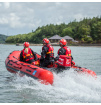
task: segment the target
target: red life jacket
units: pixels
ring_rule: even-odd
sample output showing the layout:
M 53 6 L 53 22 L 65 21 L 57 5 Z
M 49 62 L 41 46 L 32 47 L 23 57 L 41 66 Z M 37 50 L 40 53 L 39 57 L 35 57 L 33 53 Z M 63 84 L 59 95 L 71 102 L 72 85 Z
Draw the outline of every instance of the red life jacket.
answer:
M 58 50 L 58 55 L 64 55 L 71 56 L 71 50 L 66 46 L 63 47 Z M 61 49 L 62 54 L 59 54 L 59 52 Z
M 71 56 L 71 50 L 66 46 L 62 47 L 66 50 L 65 55 L 70 56 Z
M 30 48 L 28 48 L 28 53 L 23 52 L 26 50 L 24 48 L 22 51 L 23 60 L 27 62 L 28 61 L 34 59 L 34 57 Z
M 63 47 L 58 50 L 58 55 L 60 55 L 58 60 L 57 63 L 59 65 L 65 67 L 71 67 L 72 66 L 72 63 L 73 63 L 74 66 L 75 64 L 75 62 L 73 62 L 72 62 L 72 61 L 71 54 L 71 50 L 66 46 Z
M 45 58 L 47 59 L 54 58 L 54 49 L 50 44 L 46 44 L 48 45 L 42 47 L 42 51 L 44 48 L 45 47 L 46 47 L 45 49 L 46 51 L 44 52 L 46 52 L 45 56 L 46 54 Z
M 48 52 L 47 50 L 46 57 L 48 57 L 53 58 L 54 56 L 54 49 L 49 43 L 47 46 L 48 48 Z

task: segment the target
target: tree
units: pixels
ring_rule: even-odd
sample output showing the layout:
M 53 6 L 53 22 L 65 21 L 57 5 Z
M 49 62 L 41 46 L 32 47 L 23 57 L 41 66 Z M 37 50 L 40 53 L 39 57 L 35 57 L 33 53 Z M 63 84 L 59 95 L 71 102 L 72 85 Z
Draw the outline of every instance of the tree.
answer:
M 39 27 L 34 31 L 32 29 L 32 32 L 27 34 L 21 34 L 13 36 L 8 37 L 6 40 L 7 43 L 23 43 L 24 41 L 28 41 L 34 43 L 42 43 L 42 39 L 46 37 L 47 38 L 49 38 L 53 36 L 54 35 L 58 34 L 59 36 L 63 36 L 68 35 L 72 37 L 76 40 L 84 42 L 89 42 L 90 44 L 93 40 L 94 41 L 98 43 L 101 43 L 101 17 L 94 17 L 91 19 L 90 17 L 89 19 L 85 18 L 82 20 L 78 22 L 75 19 L 74 21 L 69 23 L 69 24 L 62 23 L 59 25 L 49 24 L 45 26 Z M 89 36 L 91 37 L 88 37 Z
M 63 29 L 62 34 L 62 36 L 64 36 L 68 35 L 72 37 L 73 33 L 72 28 L 70 27 L 66 27 L 68 28 Z

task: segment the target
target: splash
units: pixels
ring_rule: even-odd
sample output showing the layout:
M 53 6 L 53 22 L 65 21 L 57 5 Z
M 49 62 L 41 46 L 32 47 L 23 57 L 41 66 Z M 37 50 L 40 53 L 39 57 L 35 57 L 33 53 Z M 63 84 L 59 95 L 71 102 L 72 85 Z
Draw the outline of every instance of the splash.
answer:
M 26 101 L 29 102 L 36 102 L 41 103 L 39 102 L 56 103 L 54 102 L 59 103 L 97 103 L 101 102 L 101 76 L 99 75 L 96 79 L 91 76 L 86 75 L 82 74 L 79 74 L 72 69 L 68 71 L 67 70 L 63 72 L 58 74 L 54 73 L 54 82 L 52 86 L 50 85 L 46 85 L 42 84 L 35 80 L 29 77 L 25 76 L 23 78 L 17 75 L 13 81 L 12 80 L 12 85 L 15 87 L 17 92 L 23 97 L 24 97 L 24 100 L 28 100 Z M 29 95 L 30 93 L 30 97 Z M 31 101 L 27 101 L 29 100 Z

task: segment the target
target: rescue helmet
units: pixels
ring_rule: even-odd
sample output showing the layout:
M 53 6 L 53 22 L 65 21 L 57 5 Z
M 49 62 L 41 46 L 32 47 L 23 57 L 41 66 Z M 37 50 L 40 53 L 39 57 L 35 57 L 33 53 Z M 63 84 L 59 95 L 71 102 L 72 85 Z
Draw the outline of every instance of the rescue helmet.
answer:
M 29 47 L 29 42 L 24 42 L 23 46 L 25 47 Z
M 46 38 L 44 38 L 43 41 L 44 44 L 48 44 L 49 42 L 50 41 Z
M 60 45 L 66 45 L 67 43 L 65 39 L 61 39 L 59 42 Z

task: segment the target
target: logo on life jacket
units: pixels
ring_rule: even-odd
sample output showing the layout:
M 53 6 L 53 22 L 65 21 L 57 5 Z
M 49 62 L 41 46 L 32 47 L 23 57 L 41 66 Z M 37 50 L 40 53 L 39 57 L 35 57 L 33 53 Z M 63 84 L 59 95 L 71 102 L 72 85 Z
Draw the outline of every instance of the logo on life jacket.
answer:
M 66 64 L 70 64 L 70 60 L 67 59 Z
M 71 67 L 71 57 L 69 55 L 68 57 L 65 55 L 61 55 L 60 54 L 59 59 L 57 62 L 60 66 L 69 67 Z
M 64 61 L 64 59 L 60 58 L 59 58 L 58 62 L 57 60 L 58 63 L 63 65 Z

